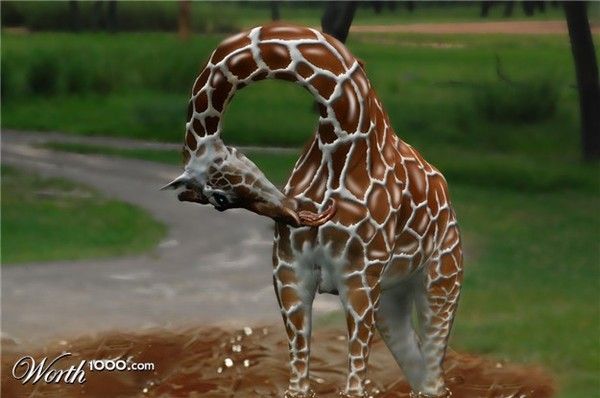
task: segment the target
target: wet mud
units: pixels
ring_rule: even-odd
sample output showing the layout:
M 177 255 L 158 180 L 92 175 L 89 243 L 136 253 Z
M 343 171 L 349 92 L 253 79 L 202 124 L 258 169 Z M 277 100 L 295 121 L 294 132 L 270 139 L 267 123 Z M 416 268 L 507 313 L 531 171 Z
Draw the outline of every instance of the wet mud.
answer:
M 195 328 L 178 331 L 156 330 L 143 333 L 113 333 L 67 341 L 58 341 L 35 351 L 11 341 L 2 340 L 2 397 L 249 397 L 282 397 L 287 383 L 287 343 L 282 327 L 248 328 L 232 332 L 217 328 Z M 504 363 L 471 355 L 449 352 L 445 361 L 446 379 L 454 398 L 505 397 L 551 397 L 554 393 L 552 378 L 541 368 Z M 13 365 L 21 356 L 30 355 L 38 361 L 45 357 L 50 361 L 65 351 L 73 355 L 58 361 L 54 368 L 65 369 L 84 360 L 111 359 L 123 359 L 138 363 L 154 363 L 154 370 L 134 371 L 90 371 L 87 362 L 84 368 L 86 382 L 82 384 L 48 384 L 44 382 L 22 384 L 12 376 Z M 345 337 L 340 330 L 320 330 L 314 333 L 311 369 L 312 385 L 319 397 L 335 397 L 344 383 L 346 364 L 346 350 Z M 370 390 L 374 396 L 384 398 L 408 398 L 409 388 L 383 342 L 376 337 L 370 361 Z

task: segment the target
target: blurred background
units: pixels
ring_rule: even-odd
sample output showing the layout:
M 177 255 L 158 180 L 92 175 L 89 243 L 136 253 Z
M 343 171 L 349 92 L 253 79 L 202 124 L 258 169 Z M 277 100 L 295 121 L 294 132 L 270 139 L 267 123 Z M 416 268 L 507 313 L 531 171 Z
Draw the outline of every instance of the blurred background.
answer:
M 454 349 L 519 362 L 541 364 L 555 374 L 565 397 L 592 397 L 600 388 L 600 281 L 599 212 L 600 101 L 597 60 L 600 31 L 600 3 L 495 1 L 462 3 L 381 1 L 373 2 L 149 2 L 103 1 L 25 2 L 3 1 L 1 43 L 2 177 L 2 300 L 3 338 L 24 341 L 115 328 L 136 328 L 185 322 L 238 324 L 258 319 L 270 321 L 278 316 L 270 281 L 270 225 L 265 221 L 246 213 L 217 214 L 214 210 L 181 205 L 172 197 L 155 191 L 181 167 L 179 154 L 191 86 L 203 62 L 226 35 L 278 19 L 320 28 L 337 36 L 363 62 L 399 136 L 417 149 L 447 177 L 466 245 L 466 279 L 451 344 Z M 305 142 L 311 137 L 317 119 L 310 94 L 287 82 L 267 81 L 238 92 L 224 120 L 224 141 L 248 153 L 274 183 L 283 184 Z M 316 327 L 344 327 L 334 299 L 321 302 Z

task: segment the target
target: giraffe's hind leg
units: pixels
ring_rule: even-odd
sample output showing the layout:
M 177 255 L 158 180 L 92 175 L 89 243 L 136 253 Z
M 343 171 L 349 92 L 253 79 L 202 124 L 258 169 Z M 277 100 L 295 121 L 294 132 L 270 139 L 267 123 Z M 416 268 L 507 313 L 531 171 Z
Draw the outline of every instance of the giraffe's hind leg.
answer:
M 412 322 L 412 311 L 414 304 L 414 296 L 415 292 L 412 283 L 408 281 L 399 285 L 383 290 L 380 299 L 380 306 L 377 313 L 377 327 L 381 336 L 403 372 L 412 389 L 418 392 L 422 387 L 425 371 L 425 363 L 420 350 L 418 338 Z
M 462 255 L 458 230 L 455 226 L 449 230 L 442 246 L 437 253 L 423 269 L 420 275 L 415 298 L 420 327 L 421 350 L 425 364 L 425 377 L 420 392 L 427 395 L 445 397 L 446 389 L 443 376 L 442 362 L 446 351 L 449 334 L 457 307 L 462 281 Z

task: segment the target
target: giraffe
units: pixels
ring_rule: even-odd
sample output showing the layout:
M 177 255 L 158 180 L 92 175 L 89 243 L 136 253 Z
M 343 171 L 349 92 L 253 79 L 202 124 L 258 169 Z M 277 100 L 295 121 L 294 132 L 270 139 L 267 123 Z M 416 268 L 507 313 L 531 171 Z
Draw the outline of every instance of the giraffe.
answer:
M 413 148 L 398 138 L 382 105 L 365 74 L 365 68 L 339 41 L 314 29 L 284 24 L 274 24 L 254 28 L 224 40 L 214 51 L 194 83 L 189 104 L 183 153 L 184 172 L 164 188 L 180 189 L 179 200 L 213 205 L 217 210 L 243 208 L 276 220 L 273 253 L 273 283 L 288 337 L 290 356 L 290 379 L 285 398 L 315 397 L 310 387 L 309 372 L 312 303 L 317 292 L 339 294 L 347 323 L 348 350 L 347 379 L 341 395 L 347 397 L 367 397 L 365 385 L 370 345 L 376 328 L 410 383 L 413 397 L 447 397 L 451 395 L 444 382 L 442 363 L 462 284 L 462 252 L 459 230 L 444 177 Z M 294 82 L 309 91 L 317 102 L 320 116 L 316 132 L 301 154 L 282 193 L 269 181 L 257 166 L 236 149 L 224 145 L 220 135 L 223 115 L 236 90 L 263 79 L 279 79 Z M 413 308 L 417 315 L 415 323 L 412 317 Z

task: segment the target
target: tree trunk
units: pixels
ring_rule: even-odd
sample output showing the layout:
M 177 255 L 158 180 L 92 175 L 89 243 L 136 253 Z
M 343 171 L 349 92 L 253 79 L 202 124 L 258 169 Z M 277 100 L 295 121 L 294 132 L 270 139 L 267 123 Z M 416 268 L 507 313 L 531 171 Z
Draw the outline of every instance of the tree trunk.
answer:
M 357 5 L 357 2 L 351 1 L 329 1 L 326 6 L 324 13 L 321 20 L 322 30 L 326 33 L 331 35 L 343 43 L 345 42 L 354 16 Z
M 107 26 L 107 27 L 110 32 L 115 32 L 117 29 L 117 1 L 115 0 L 108 0 L 108 5 Z
M 180 0 L 179 3 L 178 31 L 180 39 L 185 40 L 189 38 L 191 30 L 190 25 L 191 4 L 189 0 Z
M 588 160 L 600 159 L 600 87 L 597 63 L 591 31 L 588 19 L 586 6 L 584 2 L 567 1 L 564 4 L 574 62 L 579 95 L 581 122 L 581 139 L 584 158 Z
M 279 1 L 271 1 L 270 3 L 271 15 L 271 19 L 272 21 L 276 21 L 280 20 L 280 18 Z

